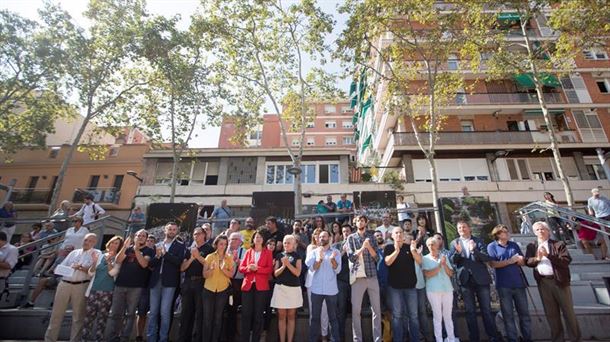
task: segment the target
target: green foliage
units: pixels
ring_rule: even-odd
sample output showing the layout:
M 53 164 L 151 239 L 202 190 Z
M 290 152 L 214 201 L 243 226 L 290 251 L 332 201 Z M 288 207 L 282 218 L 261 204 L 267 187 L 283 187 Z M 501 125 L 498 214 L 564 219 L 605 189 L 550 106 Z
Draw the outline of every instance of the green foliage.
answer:
M 392 171 L 386 171 L 383 176 L 383 183 L 389 184 L 391 188 L 397 191 L 401 191 L 404 190 L 404 182 L 400 177 L 399 173 L 394 170 L 390 170 Z
M 346 96 L 336 89 L 334 76 L 325 72 L 320 68 L 304 69 L 304 62 L 306 58 L 314 60 L 320 65 L 325 65 L 328 47 L 325 41 L 326 36 L 331 32 L 334 22 L 331 16 L 325 13 L 311 0 L 285 3 L 281 1 L 212 0 L 202 2 L 202 10 L 193 19 L 193 31 L 204 39 L 207 48 L 214 54 L 218 68 L 224 72 L 226 77 L 225 81 L 232 91 L 227 98 L 228 104 L 237 108 L 232 117 L 238 117 L 240 131 L 236 136 L 242 139 L 259 120 L 261 115 L 265 113 L 265 101 L 271 103 L 275 112 L 280 113 L 284 120 L 280 120 L 282 135 L 287 149 L 293 160 L 299 160 L 302 153 L 302 146 L 296 152 L 286 138 L 286 133 L 290 131 L 303 133 L 306 125 L 313 115 L 310 102 L 337 98 Z M 290 123 L 287 128 L 283 121 Z
M 53 132 L 55 120 L 60 117 L 64 117 L 74 114 L 73 110 L 65 103 L 57 83 L 63 74 L 63 66 L 66 55 L 59 41 L 49 34 L 47 28 L 3 9 L 0 13 L 0 133 L 0 154 L 13 153 L 22 148 L 29 147 L 44 147 L 46 135 Z

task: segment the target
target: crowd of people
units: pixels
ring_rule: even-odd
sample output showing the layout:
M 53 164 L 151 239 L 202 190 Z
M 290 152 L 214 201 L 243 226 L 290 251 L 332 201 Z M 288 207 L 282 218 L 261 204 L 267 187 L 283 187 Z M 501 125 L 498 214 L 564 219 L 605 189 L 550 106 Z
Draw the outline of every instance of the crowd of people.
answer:
M 538 221 L 530 227 L 537 238 L 523 250 L 511 239 L 508 227 L 500 224 L 491 231 L 493 241 L 487 245 L 480 237 L 473 236 L 469 222 L 460 221 L 456 224 L 459 237 L 447 243 L 441 233 L 432 233 L 427 216 L 398 216 L 397 225 L 393 225 L 394 218 L 387 212 L 374 224 L 364 215 L 342 217 L 343 222 L 319 215 L 308 221 L 294 220 L 291 229 L 282 226 L 275 217 L 268 217 L 259 228 L 251 216 L 242 222 L 233 218 L 215 234 L 210 222 L 194 228 L 191 239 L 180 239 L 178 223 L 170 222 L 164 226 L 164 237 L 159 241 L 142 228 L 124 237 L 116 236 L 106 241 L 104 252 L 95 248 L 99 237 L 87 229 L 83 214 L 94 220 L 99 209 L 87 202 L 79 212 L 65 217 L 70 226 L 61 241 L 48 240 L 58 248 L 46 248 L 32 267 L 41 280 L 23 307 L 31 307 L 44 289 L 56 289 L 45 341 L 56 341 L 68 306 L 72 307 L 70 341 L 128 341 L 135 328 L 138 341 L 168 341 L 172 324 L 178 325 L 178 341 L 259 341 L 269 334 L 271 318 L 276 315 L 279 341 L 294 341 L 297 312 L 306 306 L 309 317 L 308 341 L 364 341 L 361 315 L 363 307 L 370 308 L 373 341 L 459 341 L 455 321 L 458 296 L 463 301 L 469 341 L 481 341 L 476 312 L 480 310 L 487 341 L 503 340 L 497 328 L 491 304 L 491 287 L 495 286 L 503 319 L 503 330 L 508 341 L 531 341 L 532 330 L 527 291 L 528 283 L 521 267 L 532 267 L 553 340 L 562 342 L 564 335 L 563 315 L 571 341 L 582 339 L 571 298 L 569 265 L 572 259 L 564 242 L 553 239 L 552 223 Z M 0 278 L 6 278 L 19 261 L 18 249 L 9 243 L 7 233 L 0 230 Z M 21 243 L 55 236 L 57 231 L 51 219 L 33 227 Z M 603 215 L 607 202 L 591 204 L 592 214 Z M 173 320 L 176 307 L 181 307 L 181 320 Z M 351 313 L 351 328 L 345 325 Z

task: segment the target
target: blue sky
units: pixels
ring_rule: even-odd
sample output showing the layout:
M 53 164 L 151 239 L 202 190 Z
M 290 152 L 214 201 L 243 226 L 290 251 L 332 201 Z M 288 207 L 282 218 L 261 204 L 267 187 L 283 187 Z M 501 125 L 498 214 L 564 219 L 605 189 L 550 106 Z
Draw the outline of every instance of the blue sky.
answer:
M 147 6 L 150 12 L 154 14 L 158 14 L 170 17 L 178 14 L 182 17 L 181 24 L 185 27 L 189 26 L 190 16 L 195 12 L 199 5 L 200 0 L 147 0 Z M 7 9 L 28 18 L 36 20 L 38 19 L 37 9 L 43 6 L 43 0 L 2 0 L 0 3 L 0 9 Z M 208 127 L 210 128 L 201 129 L 196 132 L 197 137 L 193 139 L 190 145 L 192 147 L 217 147 L 220 128 L 216 127 Z M 318 0 L 318 5 L 327 13 L 331 13 L 337 22 L 333 34 L 329 39 L 333 41 L 341 31 L 345 25 L 346 17 L 338 14 L 336 9 L 341 0 Z M 87 20 L 82 15 L 86 8 L 88 1 L 84 0 L 66 0 L 57 2 L 72 15 L 75 21 L 83 26 L 88 26 Z M 338 63 L 331 63 L 325 67 L 330 72 L 338 72 L 340 68 Z M 341 80 L 338 85 L 347 92 L 349 84 L 349 80 Z

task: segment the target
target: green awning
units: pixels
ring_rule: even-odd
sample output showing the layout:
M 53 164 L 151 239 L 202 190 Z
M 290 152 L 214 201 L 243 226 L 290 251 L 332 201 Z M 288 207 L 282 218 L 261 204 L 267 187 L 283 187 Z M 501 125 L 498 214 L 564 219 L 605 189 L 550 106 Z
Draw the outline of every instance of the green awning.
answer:
M 527 115 L 542 115 L 542 110 L 540 109 L 527 109 L 529 110 L 524 110 L 524 114 Z M 559 114 L 563 114 L 565 113 L 565 109 L 548 109 L 549 114 L 557 115 Z
M 355 141 L 359 140 L 360 136 L 360 132 L 357 130 L 356 129 L 354 135 L 354 139 Z
M 362 149 L 360 150 L 364 151 L 368 148 L 371 142 L 372 138 L 371 134 L 370 136 L 369 134 L 368 136 L 364 142 L 362 146 Z
M 359 117 L 358 113 L 354 113 L 352 120 L 352 123 L 355 125 L 358 121 L 358 117 Z
M 497 17 L 498 22 L 505 23 L 514 22 L 518 22 L 520 21 L 520 17 L 518 13 L 499 13 Z
M 527 88 L 535 88 L 534 80 L 531 72 L 526 74 L 518 74 L 514 76 L 515 80 L 520 87 Z M 547 73 L 540 73 L 539 77 L 543 85 L 551 87 L 560 87 L 561 85 L 557 77 L 551 74 Z

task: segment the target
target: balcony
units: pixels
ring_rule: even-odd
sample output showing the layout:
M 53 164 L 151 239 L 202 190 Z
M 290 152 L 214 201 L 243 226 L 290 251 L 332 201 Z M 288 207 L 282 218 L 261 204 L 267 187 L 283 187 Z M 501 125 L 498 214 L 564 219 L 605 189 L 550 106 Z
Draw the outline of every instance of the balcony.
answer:
M 16 204 L 49 204 L 51 199 L 52 193 L 51 189 L 20 188 L 14 188 L 11 194 L 10 201 Z
M 478 105 L 501 104 L 538 104 L 538 96 L 534 93 L 478 93 L 476 94 L 457 94 L 453 104 L 458 105 Z M 547 104 L 558 104 L 565 103 L 560 93 L 544 93 L 543 97 Z
M 85 195 L 90 194 L 94 197 L 93 201 L 97 203 L 101 203 L 118 204 L 120 200 L 121 191 L 113 187 L 109 188 L 92 188 L 76 189 L 73 196 L 72 202 L 77 203 L 83 202 Z
M 525 144 L 534 145 L 538 143 L 545 143 L 550 142 L 547 131 L 474 131 L 470 132 L 441 132 L 436 145 L 485 145 L 489 144 L 496 145 L 513 145 Z M 417 142 L 413 133 L 407 132 L 401 133 L 394 133 L 394 145 L 399 146 L 417 146 Z M 555 133 L 560 143 L 567 143 L 578 142 L 577 134 L 574 131 L 566 130 Z M 420 136 L 424 145 L 428 144 L 428 134 L 421 134 Z

